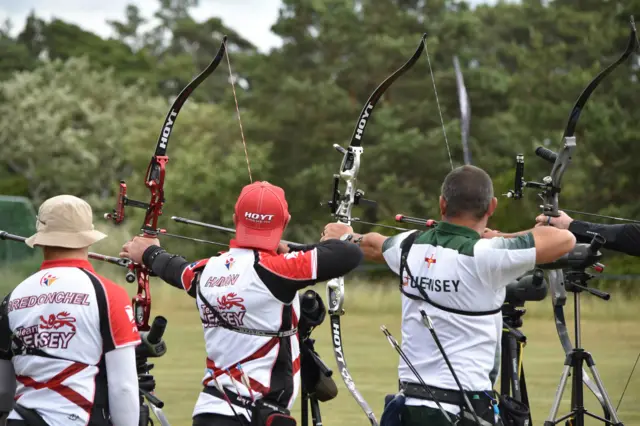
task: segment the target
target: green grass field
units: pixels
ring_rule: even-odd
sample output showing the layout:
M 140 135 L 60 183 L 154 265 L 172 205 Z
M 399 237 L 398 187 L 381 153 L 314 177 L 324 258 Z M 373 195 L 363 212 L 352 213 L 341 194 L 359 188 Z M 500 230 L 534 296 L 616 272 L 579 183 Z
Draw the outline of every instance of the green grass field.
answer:
M 372 407 L 379 420 L 385 395 L 396 391 L 398 356 L 387 342 L 379 328 L 384 323 L 398 339 L 400 335 L 400 296 L 394 286 L 388 287 L 373 286 L 347 279 L 346 313 L 342 320 L 344 351 L 357 387 Z M 191 424 L 191 414 L 199 391 L 204 370 L 205 353 L 201 327 L 193 299 L 173 288 L 154 280 L 152 289 L 153 301 L 152 316 L 163 315 L 169 320 L 165 337 L 169 352 L 162 358 L 154 360 L 158 395 L 167 403 L 164 410 L 173 426 L 187 426 Z M 614 294 L 610 301 L 605 302 L 590 296 L 583 296 L 582 313 L 583 344 L 593 355 L 611 398 L 617 404 L 634 362 L 640 351 L 640 299 Z M 531 402 L 534 424 L 541 425 L 547 416 L 561 373 L 564 357 L 555 328 L 549 298 L 542 302 L 528 304 L 522 330 L 528 338 L 524 362 Z M 368 421 L 345 387 L 338 374 L 333 374 L 340 390 L 338 398 L 321 406 L 324 424 L 330 426 L 368 425 Z M 640 365 L 632 379 L 619 411 L 620 416 L 626 425 L 640 425 Z M 335 368 L 328 320 L 314 332 L 313 337 L 317 339 L 316 349 L 331 368 Z M 36 268 L 37 263 L 30 267 L 23 265 L 13 271 L 1 270 L 4 280 L 0 283 L 0 290 L 9 290 Z M 122 270 L 95 262 L 97 270 L 120 283 L 124 283 Z M 586 406 L 599 415 L 597 402 L 587 389 Z M 568 409 L 569 387 L 559 414 L 564 414 Z M 572 317 L 572 302 L 565 309 L 568 317 Z M 324 284 L 315 287 L 324 299 Z M 299 419 L 299 399 L 295 407 L 294 415 Z M 588 420 L 587 425 L 601 424 Z M 135 287 L 127 285 L 131 294 Z
M 400 297 L 396 291 L 360 284 L 347 288 L 346 314 L 343 318 L 343 342 L 349 367 L 358 388 L 380 418 L 385 394 L 394 392 L 397 385 L 397 355 L 378 328 L 384 323 L 396 337 L 400 337 Z M 205 355 L 201 328 L 196 310 L 191 298 L 181 296 L 178 290 L 156 287 L 154 313 L 164 315 L 169 321 L 165 337 L 168 345 L 168 354 L 156 362 L 157 393 L 167 403 L 165 411 L 173 425 L 190 425 L 190 417 L 204 370 Z M 617 404 L 633 364 L 640 350 L 640 323 L 637 317 L 640 300 L 614 296 L 608 303 L 587 296 L 583 297 L 583 344 L 593 355 L 611 398 Z M 547 415 L 560 378 L 564 357 L 555 328 L 549 299 L 540 303 L 528 305 L 523 330 L 528 338 L 524 361 L 532 408 L 534 424 L 541 425 Z M 337 373 L 335 377 L 339 387 L 339 397 L 321 406 L 325 425 L 367 425 L 368 421 L 343 384 Z M 640 425 L 640 371 L 635 372 L 618 414 L 627 425 Z M 335 368 L 327 319 L 322 326 L 314 331 L 317 350 L 330 367 Z M 587 406 L 599 415 L 597 402 L 587 389 Z M 564 414 L 568 408 L 569 385 L 560 413 Z M 566 308 L 568 313 L 572 312 L 573 306 L 570 302 Z M 299 419 L 299 400 L 294 413 Z M 318 286 L 317 291 L 324 296 L 324 287 Z M 600 423 L 588 421 L 588 425 Z

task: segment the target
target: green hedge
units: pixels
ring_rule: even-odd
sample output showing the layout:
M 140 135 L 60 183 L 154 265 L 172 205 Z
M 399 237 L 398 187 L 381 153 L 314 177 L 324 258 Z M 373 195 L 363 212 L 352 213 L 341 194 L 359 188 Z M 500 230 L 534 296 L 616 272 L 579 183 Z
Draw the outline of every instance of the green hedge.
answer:
M 24 236 L 31 236 L 35 231 L 36 213 L 30 201 L 26 197 L 0 196 L 0 229 L 7 232 Z M 13 262 L 28 259 L 34 256 L 34 251 L 25 245 L 12 241 L 0 241 L 0 265 L 6 265 Z

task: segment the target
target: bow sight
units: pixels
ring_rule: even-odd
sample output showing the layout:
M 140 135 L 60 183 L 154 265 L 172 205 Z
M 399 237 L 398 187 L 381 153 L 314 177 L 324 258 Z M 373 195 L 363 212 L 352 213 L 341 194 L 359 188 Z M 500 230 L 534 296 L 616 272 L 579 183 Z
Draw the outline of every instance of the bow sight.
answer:
M 332 200 L 327 202 L 332 215 L 340 222 L 358 221 L 358 218 L 351 218 L 351 211 L 353 206 L 363 204 L 374 208 L 378 206 L 375 201 L 363 198 L 365 192 L 355 188 L 356 178 L 360 165 L 360 157 L 363 151 L 362 146 L 350 146 L 346 149 L 335 143 L 333 147 L 339 152 L 344 155 L 339 174 L 333 174 L 334 182 Z M 341 178 L 345 183 L 345 190 L 343 195 L 340 191 L 339 188 Z
M 558 195 L 561 190 L 561 180 L 567 167 L 571 162 L 573 151 L 576 145 L 576 140 L 574 136 L 564 137 L 564 146 L 562 151 L 558 154 L 544 147 L 539 147 L 535 150 L 535 154 L 541 158 L 553 164 L 550 175 L 543 178 L 542 182 L 528 181 L 524 180 L 524 154 L 517 154 L 516 159 L 514 189 L 508 191 L 505 195 L 516 200 L 523 198 L 523 188 L 535 188 L 541 190 L 540 196 L 543 201 L 542 210 L 543 214 L 553 217 L 557 217 L 560 215 L 558 209 Z

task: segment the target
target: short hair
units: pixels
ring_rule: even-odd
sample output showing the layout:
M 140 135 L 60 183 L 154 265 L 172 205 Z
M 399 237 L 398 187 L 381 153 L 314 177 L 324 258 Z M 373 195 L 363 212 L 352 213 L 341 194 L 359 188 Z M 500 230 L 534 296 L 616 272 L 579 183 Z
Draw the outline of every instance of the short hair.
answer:
M 446 216 L 450 218 L 464 216 L 471 216 L 476 219 L 481 219 L 487 212 L 494 194 L 492 181 L 489 175 L 483 170 L 477 167 L 469 165 L 466 165 L 453 170 L 446 176 L 442 185 L 441 194 L 447 204 L 446 211 Z

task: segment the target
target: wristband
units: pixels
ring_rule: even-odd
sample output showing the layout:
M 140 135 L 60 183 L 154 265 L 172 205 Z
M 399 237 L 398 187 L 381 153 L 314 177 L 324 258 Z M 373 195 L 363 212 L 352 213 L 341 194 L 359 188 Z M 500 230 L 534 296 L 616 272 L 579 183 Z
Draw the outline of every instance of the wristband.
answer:
M 157 256 L 162 253 L 166 252 L 162 247 L 153 245 L 148 247 L 143 254 L 143 263 L 147 268 L 151 269 L 154 261 Z

